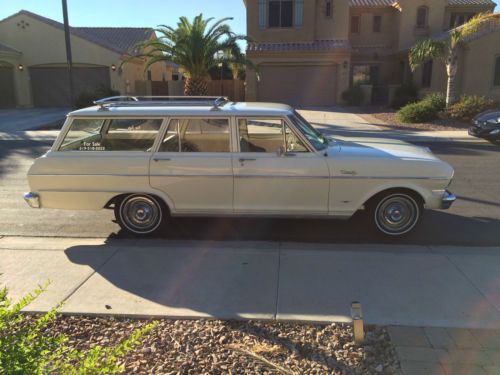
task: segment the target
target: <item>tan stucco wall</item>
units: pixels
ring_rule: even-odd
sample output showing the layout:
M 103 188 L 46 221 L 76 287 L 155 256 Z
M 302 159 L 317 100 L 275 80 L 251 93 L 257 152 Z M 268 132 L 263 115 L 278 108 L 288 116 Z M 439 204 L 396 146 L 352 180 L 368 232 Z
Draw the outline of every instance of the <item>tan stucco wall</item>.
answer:
M 402 10 L 400 13 L 399 20 L 400 27 L 398 48 L 403 49 L 411 47 L 418 40 L 427 38 L 431 35 L 438 34 L 443 31 L 443 22 L 447 0 L 398 0 Z M 417 10 L 421 6 L 426 6 L 429 8 L 428 17 L 428 33 L 424 33 L 420 30 L 416 30 Z
M 462 63 L 463 70 L 465 70 L 467 74 L 460 74 L 462 78 L 461 89 L 464 94 L 474 94 L 487 96 L 495 100 L 500 101 L 500 86 L 493 86 L 495 63 L 495 59 L 500 56 L 500 30 L 483 37 L 469 44 L 468 48 L 464 51 Z
M 15 65 L 22 64 L 25 68 L 23 72 L 16 71 L 15 76 L 17 106 L 32 106 L 32 98 L 29 71 L 30 66 L 54 64 L 64 64 L 66 60 L 66 50 L 63 30 L 52 26 L 26 15 L 17 15 L 0 23 L 0 41 L 22 52 Z M 127 82 L 131 82 L 132 86 L 129 90 L 133 93 L 135 81 L 147 79 L 143 73 L 144 69 L 142 65 L 132 64 L 126 64 L 120 74 L 121 55 L 84 39 L 71 35 L 72 55 L 75 66 L 93 65 L 111 67 L 112 63 L 118 68 L 113 72 L 110 68 L 110 78 L 112 88 L 124 94 L 127 93 Z M 171 69 L 167 70 L 164 66 L 158 64 L 151 67 L 153 80 L 161 80 L 163 73 L 167 72 L 167 79 L 171 79 Z M 30 25 L 23 29 L 16 24 L 23 20 Z
M 316 8 L 316 32 L 315 39 L 320 40 L 331 40 L 335 39 L 340 40 L 347 40 L 349 36 L 349 10 L 348 1 L 340 0 L 332 1 L 332 17 L 326 17 L 325 0 L 316 1 L 317 5 Z M 311 5 L 315 1 L 310 1 Z M 312 27 L 309 24 L 308 27 Z
M 394 8 L 389 7 L 385 8 L 352 8 L 350 12 L 350 19 L 354 16 L 358 16 L 360 20 L 360 33 L 351 33 L 349 24 L 349 39 L 353 47 L 376 46 L 393 47 L 397 41 L 398 31 L 398 11 Z M 381 32 L 377 33 L 373 32 L 373 19 L 376 14 L 382 17 L 382 27 Z

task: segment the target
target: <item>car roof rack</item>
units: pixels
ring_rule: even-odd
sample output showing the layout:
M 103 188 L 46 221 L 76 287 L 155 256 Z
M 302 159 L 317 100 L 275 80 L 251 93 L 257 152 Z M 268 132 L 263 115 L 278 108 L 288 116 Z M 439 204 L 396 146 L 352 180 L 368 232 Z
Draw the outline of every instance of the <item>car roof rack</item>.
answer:
M 100 106 L 100 110 L 106 110 L 111 107 L 117 107 L 138 106 L 142 107 L 157 106 L 211 106 L 213 110 L 219 110 L 219 108 L 229 102 L 229 98 L 222 96 L 114 96 L 96 100 L 93 103 Z

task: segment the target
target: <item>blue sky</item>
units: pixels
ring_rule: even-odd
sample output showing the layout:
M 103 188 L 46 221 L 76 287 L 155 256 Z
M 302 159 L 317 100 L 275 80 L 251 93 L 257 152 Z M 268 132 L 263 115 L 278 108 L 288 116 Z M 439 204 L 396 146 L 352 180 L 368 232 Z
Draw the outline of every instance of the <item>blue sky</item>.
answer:
M 246 33 L 245 9 L 243 0 L 137 0 L 68 0 L 68 9 L 70 24 L 74 26 L 119 26 L 142 27 L 155 27 L 160 24 L 175 25 L 180 16 L 186 16 L 191 18 L 202 12 L 205 17 L 213 17 L 217 18 L 230 17 L 235 19 L 229 23 L 236 33 Z M 0 0 L 0 19 L 7 17 L 23 9 L 62 22 L 62 9 L 61 0 Z

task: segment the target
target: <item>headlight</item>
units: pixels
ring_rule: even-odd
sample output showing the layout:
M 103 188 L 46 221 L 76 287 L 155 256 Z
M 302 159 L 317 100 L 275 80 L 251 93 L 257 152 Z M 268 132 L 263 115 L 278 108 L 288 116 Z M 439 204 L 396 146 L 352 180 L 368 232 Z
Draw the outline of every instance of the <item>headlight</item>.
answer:
M 498 129 L 496 129 L 490 132 L 490 134 L 495 135 L 500 134 L 500 128 Z

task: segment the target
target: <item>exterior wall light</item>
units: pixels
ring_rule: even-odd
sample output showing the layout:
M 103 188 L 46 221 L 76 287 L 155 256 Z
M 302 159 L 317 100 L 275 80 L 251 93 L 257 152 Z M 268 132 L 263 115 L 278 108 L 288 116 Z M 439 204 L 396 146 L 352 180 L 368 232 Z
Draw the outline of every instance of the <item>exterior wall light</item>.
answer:
M 111 67 L 111 69 L 113 72 L 116 71 L 117 68 L 115 64 L 112 64 Z
M 18 70 L 22 72 L 23 70 L 24 72 L 24 66 L 21 64 L 18 65 Z

